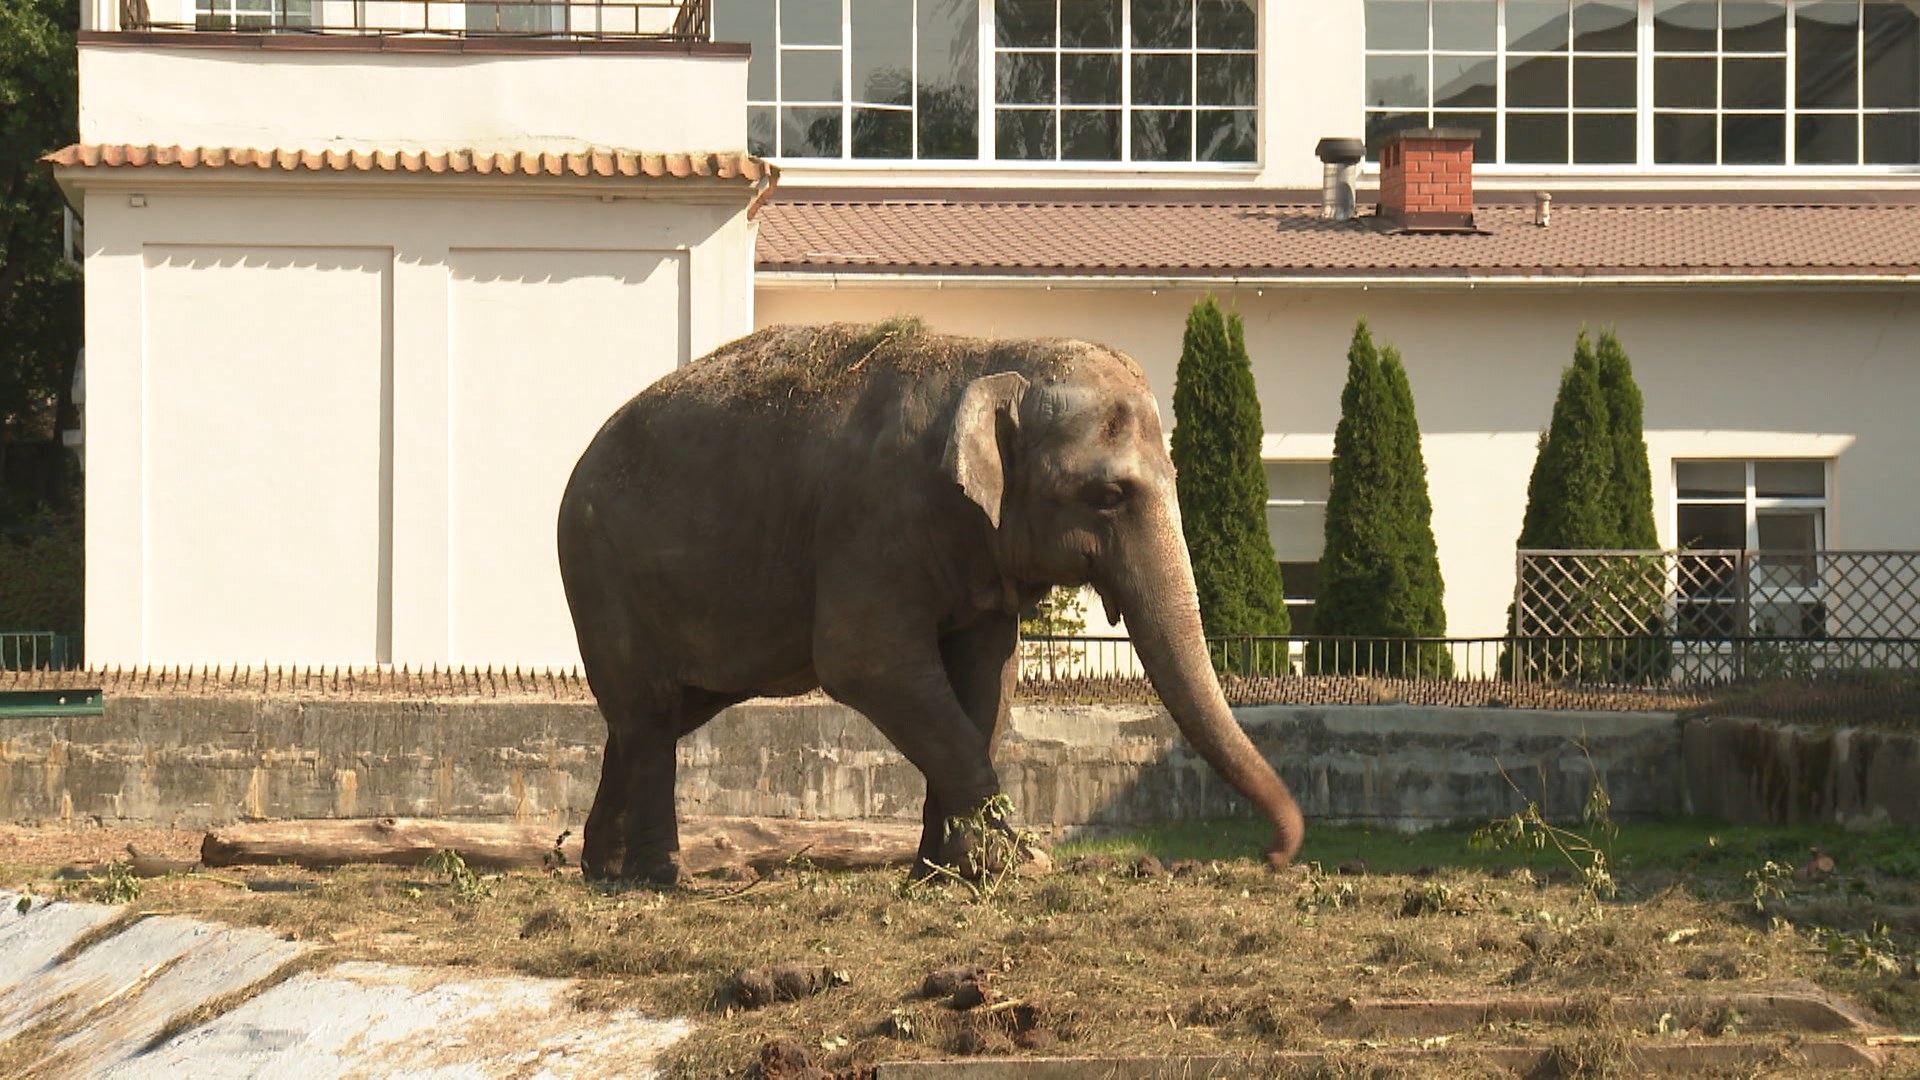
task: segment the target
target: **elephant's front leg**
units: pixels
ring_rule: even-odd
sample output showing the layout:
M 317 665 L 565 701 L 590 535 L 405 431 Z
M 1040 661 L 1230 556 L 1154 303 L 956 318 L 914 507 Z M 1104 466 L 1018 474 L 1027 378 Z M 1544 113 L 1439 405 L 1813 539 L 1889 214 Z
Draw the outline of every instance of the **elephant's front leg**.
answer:
M 1006 727 L 1018 671 L 1018 618 L 1013 615 L 996 615 L 941 640 L 942 662 L 957 702 L 986 740 L 989 761 L 993 760 Z M 923 832 L 916 861 L 921 869 L 941 863 L 948 819 L 968 813 L 973 807 L 943 804 L 930 784 L 923 810 Z
M 967 851 L 941 841 L 945 816 L 975 813 L 1001 790 L 990 756 L 993 716 L 980 725 L 961 703 L 930 619 L 915 618 L 878 596 L 872 603 L 822 603 L 816 626 L 815 663 L 823 687 L 829 694 L 865 715 L 926 778 L 929 810 L 920 855 L 950 866 Z

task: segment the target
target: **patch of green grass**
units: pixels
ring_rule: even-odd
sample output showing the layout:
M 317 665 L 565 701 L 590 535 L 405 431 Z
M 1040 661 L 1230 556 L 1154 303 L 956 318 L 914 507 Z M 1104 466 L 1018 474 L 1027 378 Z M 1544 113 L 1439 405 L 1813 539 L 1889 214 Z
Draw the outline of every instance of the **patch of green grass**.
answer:
M 1771 860 L 1793 867 L 1804 861 L 1817 846 L 1844 868 L 1872 867 L 1883 877 L 1920 880 L 1920 828 L 1894 827 L 1855 832 L 1819 825 L 1776 827 L 1733 825 L 1702 818 L 1624 822 L 1612 847 L 1614 865 L 1625 871 L 1746 870 Z M 1480 823 L 1451 825 L 1410 833 L 1367 826 L 1310 825 L 1297 862 L 1318 863 L 1329 869 L 1358 859 L 1374 873 L 1403 873 L 1426 868 L 1554 870 L 1567 864 L 1554 850 L 1472 848 L 1468 840 Z M 1056 860 L 1097 852 L 1123 860 L 1150 853 L 1164 860 L 1245 858 L 1262 850 L 1270 837 L 1267 824 L 1251 819 L 1172 823 L 1115 835 L 1072 840 L 1055 848 Z M 1556 823 L 1581 833 L 1582 822 Z

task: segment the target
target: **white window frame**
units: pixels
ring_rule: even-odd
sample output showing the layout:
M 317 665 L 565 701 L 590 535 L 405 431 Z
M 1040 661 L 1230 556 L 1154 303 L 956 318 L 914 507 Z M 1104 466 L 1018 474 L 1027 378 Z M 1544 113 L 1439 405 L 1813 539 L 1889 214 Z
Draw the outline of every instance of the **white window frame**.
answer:
M 1733 53 L 1732 57 L 1781 58 L 1786 70 L 1785 104 L 1779 112 L 1785 125 L 1785 164 L 1720 164 L 1725 155 L 1717 119 L 1727 115 L 1776 115 L 1774 110 L 1727 110 L 1723 108 L 1724 29 L 1716 24 L 1717 46 L 1712 52 L 1655 52 L 1655 8 L 1659 0 L 1636 0 L 1638 41 L 1636 53 L 1636 162 L 1619 164 L 1533 164 L 1508 162 L 1506 61 L 1509 55 L 1506 31 L 1507 0 L 1497 0 L 1494 51 L 1446 50 L 1444 55 L 1486 56 L 1495 60 L 1496 100 L 1492 109 L 1437 110 L 1443 119 L 1445 112 L 1493 112 L 1498 131 L 1496 160 L 1475 162 L 1498 173 L 1615 175 L 1711 173 L 1715 175 L 1839 175 L 1853 177 L 1915 174 L 1920 163 L 1866 164 L 1865 118 L 1870 115 L 1912 115 L 1920 124 L 1920 109 L 1867 108 L 1863 95 L 1864 5 L 1861 9 L 1861 47 L 1855 54 L 1856 105 L 1850 110 L 1806 109 L 1807 116 L 1852 116 L 1856 117 L 1855 164 L 1797 164 L 1797 122 L 1802 113 L 1797 104 L 1797 36 L 1799 7 L 1814 0 L 1784 0 L 1787 16 L 1785 52 Z M 1655 60 L 1673 57 L 1712 59 L 1715 64 L 1716 105 L 1713 110 L 1655 108 Z M 1716 163 L 1656 163 L 1654 135 L 1656 114 L 1710 115 L 1716 118 Z M 1448 0 L 1429 0 L 1428 42 L 1425 50 L 1372 49 L 1363 42 L 1363 56 L 1428 56 L 1427 118 L 1435 120 L 1432 56 L 1436 55 L 1432 34 L 1432 4 Z M 1577 109 L 1572 103 L 1570 86 L 1568 113 L 1619 114 L 1627 110 L 1607 108 Z M 1362 90 L 1362 106 L 1364 113 L 1423 111 L 1371 106 Z M 1625 53 L 1577 53 L 1569 45 L 1569 63 L 1580 55 L 1625 57 Z M 1538 114 L 1547 110 L 1521 108 L 1513 111 Z
M 1270 482 L 1267 487 L 1266 510 L 1320 507 L 1323 514 L 1328 503 L 1328 497 L 1315 498 L 1275 497 Z M 1267 457 L 1263 459 L 1263 474 L 1266 465 L 1289 465 L 1296 466 L 1317 465 L 1328 472 L 1330 482 L 1331 458 L 1287 458 Z M 1318 596 L 1300 597 L 1293 595 L 1291 586 L 1283 573 L 1283 588 L 1286 592 L 1285 601 L 1290 617 L 1301 608 L 1311 609 L 1317 604 Z M 1281 560 L 1277 551 L 1275 557 L 1277 562 L 1297 562 L 1303 560 Z M 1299 636 L 1302 632 L 1296 624 L 1293 630 L 1294 635 Z M 1320 550 L 1324 554 L 1324 536 Z
M 811 157 L 774 153 L 766 155 L 777 162 L 805 168 L 836 167 L 901 169 L 1156 172 L 1193 172 L 1250 175 L 1259 172 L 1262 149 L 1263 104 L 1258 84 L 1250 110 L 1256 114 L 1255 159 L 1246 161 L 1132 160 L 1132 115 L 1136 108 L 1185 110 L 1195 118 L 1190 128 L 1190 152 L 1198 149 L 1199 57 L 1206 55 L 1253 55 L 1257 80 L 1261 80 L 1260 61 L 1267 0 L 1256 0 L 1254 40 L 1248 50 L 1202 47 L 1196 41 L 1185 50 L 1135 49 L 1131 39 L 1132 0 L 1122 0 L 1121 44 L 1116 51 L 1121 63 L 1121 102 L 1113 107 L 1121 112 L 1121 158 L 1112 160 L 998 158 L 996 120 L 998 109 L 996 59 L 1001 52 L 1050 52 L 1057 57 L 1063 50 L 1057 42 L 1050 49 L 1000 48 L 997 44 L 995 0 L 979 0 L 977 48 L 977 154 L 970 158 L 920 158 L 918 122 L 914 124 L 912 158 L 859 158 L 852 154 L 853 108 L 889 108 L 918 114 L 918 18 L 914 20 L 913 101 L 911 106 L 873 106 L 856 103 L 852 83 L 851 0 L 840 0 L 842 26 L 839 46 L 787 46 L 781 38 L 779 0 L 717 0 L 722 3 L 767 3 L 773 7 L 775 61 L 772 100 L 748 100 L 749 108 L 773 108 L 776 150 L 781 142 L 781 110 L 789 106 L 828 108 L 835 103 L 786 101 L 781 68 L 786 50 L 838 49 L 841 55 L 841 144 L 839 156 Z M 1135 106 L 1131 103 L 1132 83 L 1131 59 L 1136 54 L 1186 55 L 1193 58 L 1189 106 Z M 1048 106 L 1009 106 L 1025 110 L 1061 112 L 1056 62 L 1055 104 Z M 1059 150 L 1060 125 L 1056 124 L 1055 153 Z M 1065 52 L 1106 52 L 1110 50 L 1069 49 Z
M 1821 554 L 1831 547 L 1831 522 L 1833 502 L 1834 461 L 1829 458 L 1800 457 L 1760 458 L 1675 458 L 1672 463 L 1672 536 L 1685 540 L 1678 524 L 1683 506 L 1727 506 L 1744 508 L 1744 550 L 1748 553 L 1751 573 L 1744 601 L 1750 613 L 1768 605 L 1794 604 L 1805 605 L 1829 603 Z M 1777 513 L 1814 514 L 1813 570 L 1810 583 L 1765 580 L 1764 564 L 1752 558 L 1769 552 L 1794 549 L 1767 549 L 1760 547 L 1759 518 Z M 1822 467 L 1822 494 L 1818 496 L 1759 496 L 1756 475 L 1758 465 L 1779 461 L 1818 462 Z M 1738 462 L 1744 466 L 1744 489 L 1742 494 L 1710 497 L 1680 495 L 1679 473 L 1684 464 L 1707 463 L 1729 464 Z
M 256 6 L 242 7 L 246 0 L 195 0 L 194 13 L 196 29 L 209 20 L 226 19 L 225 27 L 212 28 L 213 32 L 232 31 L 252 32 L 271 29 L 311 27 L 317 25 L 321 0 L 304 0 L 305 11 L 297 13 L 292 9 L 301 4 L 301 0 L 263 0 Z

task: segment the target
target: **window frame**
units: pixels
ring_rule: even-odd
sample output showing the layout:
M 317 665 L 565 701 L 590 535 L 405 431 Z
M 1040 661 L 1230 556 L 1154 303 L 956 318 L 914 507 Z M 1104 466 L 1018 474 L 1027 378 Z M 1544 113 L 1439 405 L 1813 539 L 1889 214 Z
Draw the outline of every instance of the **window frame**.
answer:
M 1287 575 L 1284 568 L 1288 565 L 1306 562 L 1310 560 L 1282 560 L 1276 549 L 1275 560 L 1281 565 L 1285 605 L 1288 611 L 1294 637 L 1311 636 L 1310 631 L 1303 630 L 1297 616 L 1304 608 L 1310 624 L 1312 611 L 1317 603 L 1317 587 L 1311 595 L 1296 595 L 1295 579 Z M 1320 508 L 1323 522 L 1329 498 L 1276 497 L 1271 479 L 1266 479 L 1267 494 L 1262 513 L 1269 513 L 1276 509 Z M 1263 480 L 1267 466 L 1320 466 L 1326 473 L 1329 488 L 1331 481 L 1331 459 L 1323 457 L 1280 457 L 1262 456 Z M 1323 530 L 1319 552 L 1312 561 L 1317 562 L 1324 554 L 1324 534 Z
M 1768 607 L 1793 604 L 1808 610 L 1823 609 L 1830 603 L 1823 553 L 1832 549 L 1835 461 L 1831 458 L 1797 456 L 1693 457 L 1672 459 L 1670 473 L 1672 485 L 1671 522 L 1676 545 L 1684 545 L 1687 539 L 1679 524 L 1684 507 L 1741 507 L 1744 519 L 1743 559 L 1750 564 L 1750 576 L 1743 595 L 1681 599 L 1681 606 L 1711 607 L 1734 604 L 1750 614 Z M 1766 556 L 1770 553 L 1798 553 L 1798 548 L 1763 548 L 1760 544 L 1760 518 L 1768 516 L 1804 515 L 1813 514 L 1814 536 L 1805 581 L 1768 580 L 1764 573 Z M 1761 496 L 1758 491 L 1757 476 L 1759 465 L 1782 462 L 1818 463 L 1821 467 L 1821 494 L 1817 496 Z M 1740 495 L 1682 496 L 1680 474 L 1683 464 L 1742 464 L 1745 484 Z M 1793 634 L 1775 633 L 1761 636 L 1798 636 Z
M 1669 175 L 1837 177 L 1910 176 L 1920 171 L 1920 160 L 1900 163 L 1868 163 L 1865 130 L 1871 116 L 1911 116 L 1920 127 L 1920 107 L 1869 107 L 1860 91 L 1865 77 L 1866 0 L 1852 0 L 1858 14 L 1858 48 L 1854 55 L 1855 104 L 1849 109 L 1799 107 L 1797 99 L 1800 50 L 1798 46 L 1799 11 L 1804 5 L 1827 0 L 1782 0 L 1786 18 L 1784 52 L 1727 52 L 1722 21 L 1717 16 L 1713 51 L 1655 51 L 1655 12 L 1661 0 L 1635 0 L 1636 48 L 1631 55 L 1636 63 L 1635 161 L 1615 164 L 1534 164 L 1508 161 L 1507 121 L 1510 113 L 1559 112 L 1508 105 L 1507 60 L 1511 52 L 1507 39 L 1508 0 L 1495 0 L 1494 51 L 1438 49 L 1434 40 L 1433 6 L 1449 0 L 1425 0 L 1428 12 L 1426 50 L 1372 48 L 1362 25 L 1363 66 L 1373 56 L 1427 56 L 1427 107 L 1422 110 L 1371 105 L 1362 76 L 1361 106 L 1364 118 L 1380 114 L 1425 115 L 1425 123 L 1445 126 L 1448 114 L 1492 112 L 1497 130 L 1494 160 L 1476 160 L 1475 166 L 1500 175 Z M 1433 58 L 1442 55 L 1485 56 L 1495 61 L 1495 104 L 1489 109 L 1439 109 L 1434 105 Z M 1727 109 L 1724 103 L 1725 59 L 1779 59 L 1785 69 L 1785 99 L 1780 109 Z M 1655 99 L 1657 61 L 1684 57 L 1714 60 L 1716 105 L 1710 110 L 1688 107 L 1659 108 Z M 1728 116 L 1777 114 L 1784 125 L 1783 164 L 1724 163 L 1723 119 Z M 1701 115 L 1715 118 L 1715 163 L 1656 162 L 1656 118 L 1660 115 Z M 1851 115 L 1855 120 L 1855 163 L 1796 163 L 1800 119 Z M 1567 114 L 1624 114 L 1625 109 L 1603 108 L 1581 109 L 1573 104 L 1570 86 Z M 1569 72 L 1574 58 L 1630 54 L 1579 52 L 1568 42 Z
M 1064 48 L 1057 40 L 1051 48 L 1001 47 L 997 44 L 995 0 L 979 0 L 977 12 L 976 75 L 978 151 L 974 157 L 920 158 L 918 122 L 914 124 L 914 157 L 854 157 L 851 136 L 854 109 L 873 107 L 856 103 L 852 85 L 851 0 L 839 0 L 841 11 L 841 101 L 841 144 L 838 156 L 795 156 L 784 152 L 780 111 L 788 106 L 781 81 L 784 58 L 779 15 L 781 0 L 772 0 L 775 63 L 772 100 L 748 98 L 748 109 L 773 108 L 776 151 L 762 155 L 784 166 L 846 170 L 1005 171 L 1181 174 L 1254 175 L 1262 169 L 1265 74 L 1261 60 L 1267 0 L 1250 0 L 1254 9 L 1254 36 L 1247 50 L 1200 46 L 1197 39 L 1183 51 L 1133 46 L 1130 36 L 1134 0 L 1123 0 L 1120 45 L 1113 50 Z M 1121 58 L 1121 102 L 1111 107 L 1120 112 L 1121 154 L 1119 159 L 1005 158 L 998 157 L 996 114 L 1003 107 L 997 95 L 997 62 L 1001 52 L 1087 53 L 1110 51 Z M 1198 57 L 1205 55 L 1251 55 L 1255 61 L 1254 103 L 1244 110 L 1254 113 L 1254 158 L 1242 161 L 1132 159 L 1132 117 L 1137 108 L 1158 108 L 1131 104 L 1133 55 L 1168 55 L 1176 52 L 1195 59 L 1190 76 L 1193 99 L 1184 109 L 1196 122 L 1189 125 L 1189 151 L 1198 151 L 1197 118 L 1207 107 L 1198 102 Z M 1050 110 L 1056 114 L 1078 108 L 1059 101 L 1059 63 L 1055 61 L 1055 102 L 1050 106 L 1006 106 L 1015 109 Z M 917 69 L 913 81 L 914 104 L 903 108 L 917 120 L 919 88 Z M 1055 153 L 1059 152 L 1061 136 L 1056 122 Z M 805 101 L 797 107 L 830 107 Z M 755 3 L 765 0 L 719 0 L 725 2 Z M 917 66 L 918 19 L 914 31 Z

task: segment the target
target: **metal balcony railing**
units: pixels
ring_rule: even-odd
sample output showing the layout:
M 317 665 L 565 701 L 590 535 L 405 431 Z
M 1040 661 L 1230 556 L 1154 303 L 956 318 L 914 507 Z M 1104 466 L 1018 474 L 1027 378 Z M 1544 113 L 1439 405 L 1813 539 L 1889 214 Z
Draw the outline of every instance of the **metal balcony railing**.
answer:
M 360 36 L 414 36 L 527 40 L 649 40 L 679 42 L 711 41 L 711 0 L 193 0 L 190 11 L 185 4 L 170 10 L 156 0 L 121 0 L 119 29 L 133 31 L 183 31 Z

